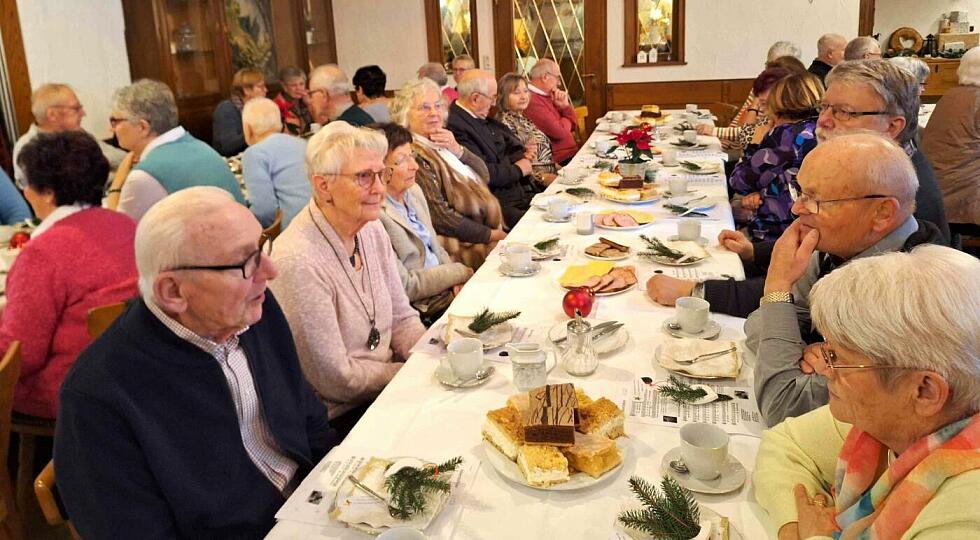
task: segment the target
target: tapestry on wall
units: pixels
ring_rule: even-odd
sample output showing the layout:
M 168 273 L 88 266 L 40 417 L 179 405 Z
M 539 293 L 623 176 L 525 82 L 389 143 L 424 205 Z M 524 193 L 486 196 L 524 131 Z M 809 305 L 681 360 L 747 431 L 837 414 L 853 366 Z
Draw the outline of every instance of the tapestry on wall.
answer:
M 275 80 L 277 69 L 271 11 L 269 0 L 226 0 L 226 15 L 228 23 L 229 42 L 231 47 L 233 67 L 236 71 L 241 68 L 250 67 L 263 71 L 267 80 Z

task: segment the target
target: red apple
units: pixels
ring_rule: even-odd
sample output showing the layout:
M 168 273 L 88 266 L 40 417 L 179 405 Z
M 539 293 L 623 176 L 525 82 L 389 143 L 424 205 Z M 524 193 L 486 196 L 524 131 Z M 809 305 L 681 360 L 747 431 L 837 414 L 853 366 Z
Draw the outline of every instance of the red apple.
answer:
M 595 295 L 591 288 L 585 287 L 578 287 L 568 291 L 565 295 L 562 303 L 564 311 L 570 318 L 574 318 L 577 310 L 582 317 L 588 317 L 592 310 L 595 302 Z
M 30 238 L 30 234 L 26 232 L 22 231 L 18 231 L 13 234 L 10 239 L 9 244 L 10 249 L 18 249 L 23 248 Z

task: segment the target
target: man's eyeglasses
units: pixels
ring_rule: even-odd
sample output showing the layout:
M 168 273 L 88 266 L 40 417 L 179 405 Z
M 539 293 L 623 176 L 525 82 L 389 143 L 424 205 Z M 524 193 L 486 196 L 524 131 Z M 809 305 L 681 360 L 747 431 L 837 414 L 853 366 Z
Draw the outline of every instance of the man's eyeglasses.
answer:
M 179 266 L 169 269 L 170 271 L 187 270 L 203 270 L 216 271 L 239 270 L 245 280 L 251 279 L 255 274 L 261 264 L 262 255 L 271 256 L 273 241 L 271 238 L 263 236 L 260 242 L 259 248 L 245 259 L 242 263 L 234 265 L 187 265 Z
M 114 129 L 117 125 L 121 123 L 129 120 L 128 118 L 114 117 L 110 117 L 109 119 L 110 127 Z
M 387 185 L 389 179 L 386 173 L 387 169 L 383 169 L 378 171 L 365 170 L 349 174 L 343 173 L 333 173 L 337 176 L 352 178 L 358 186 L 364 189 L 371 187 L 376 179 L 382 183 L 382 185 Z
M 891 114 L 886 111 L 851 111 L 837 105 L 821 103 L 816 106 L 817 113 L 821 115 L 824 111 L 829 109 L 834 119 L 841 122 L 846 122 L 862 116 L 867 116 L 884 115 Z
M 76 105 L 56 105 L 51 108 L 68 109 L 78 114 L 84 109 L 84 106 L 80 104 Z
M 920 369 L 915 367 L 895 366 L 868 364 L 844 365 L 837 365 L 838 359 L 836 353 L 830 348 L 829 344 L 825 343 L 819 347 L 822 357 L 827 367 L 832 370 L 853 369 Z
M 890 198 L 892 196 L 876 194 L 861 196 L 843 198 L 822 200 L 817 199 L 805 193 L 797 181 L 792 181 L 788 186 L 791 199 L 795 202 L 799 203 L 811 214 L 820 214 L 820 205 L 825 204 L 830 204 L 849 201 Z
M 309 98 L 310 97 L 311 97 L 317 93 L 322 93 L 326 96 L 326 90 L 322 89 L 310 89 L 307 94 Z
M 492 95 L 488 95 L 481 92 L 474 92 L 478 95 L 480 95 L 487 98 L 488 99 L 493 102 L 496 102 L 497 98 L 497 94 Z

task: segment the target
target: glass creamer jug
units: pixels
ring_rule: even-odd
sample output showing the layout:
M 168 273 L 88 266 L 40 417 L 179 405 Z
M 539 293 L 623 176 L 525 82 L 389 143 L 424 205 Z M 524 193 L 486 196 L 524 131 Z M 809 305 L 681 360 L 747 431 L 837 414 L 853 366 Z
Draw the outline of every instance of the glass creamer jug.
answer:
M 547 353 L 538 343 L 523 343 L 521 344 L 508 344 L 506 348 L 511 359 L 513 382 L 519 391 L 526 392 L 532 389 L 546 384 L 547 376 L 547 369 L 546 365 Z
M 592 344 L 592 329 L 590 324 L 579 317 L 568 322 L 566 346 L 562 352 L 561 357 L 562 367 L 570 376 L 586 376 L 594 373 L 598 365 L 598 358 Z

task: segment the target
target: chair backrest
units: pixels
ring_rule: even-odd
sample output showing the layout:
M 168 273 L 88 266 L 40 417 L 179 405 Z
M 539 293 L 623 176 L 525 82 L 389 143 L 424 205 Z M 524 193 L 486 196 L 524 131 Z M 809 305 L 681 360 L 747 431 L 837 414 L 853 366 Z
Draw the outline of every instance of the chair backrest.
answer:
M 578 135 L 580 144 L 587 140 L 588 136 L 588 132 L 586 128 L 586 120 L 589 115 L 589 111 L 587 106 L 581 106 L 575 108 L 577 123 L 577 135 Z
M 9 346 L 0 363 L 0 463 L 6 465 L 8 456 L 11 428 L 11 417 L 14 399 L 15 388 L 20 374 L 22 361 L 19 341 L 13 341 Z M 23 532 L 23 524 L 16 506 L 11 479 L 5 466 L 0 471 L 0 529 L 0 538 L 8 537 L 17 537 Z
M 126 309 L 126 302 L 116 303 L 97 307 L 90 310 L 87 315 L 87 329 L 90 336 L 94 339 L 100 336 Z
M 281 232 L 283 215 L 282 209 L 281 208 L 277 210 L 275 218 L 272 224 L 263 230 L 260 237 L 260 245 L 266 241 L 272 241 L 276 239 Z

